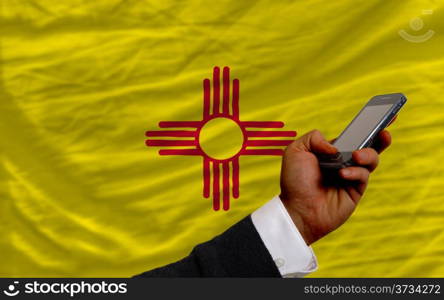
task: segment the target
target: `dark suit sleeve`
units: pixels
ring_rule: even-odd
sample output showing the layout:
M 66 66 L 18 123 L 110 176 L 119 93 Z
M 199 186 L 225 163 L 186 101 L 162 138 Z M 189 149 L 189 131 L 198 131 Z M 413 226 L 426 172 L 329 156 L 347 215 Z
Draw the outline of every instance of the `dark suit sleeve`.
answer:
M 220 235 L 207 242 L 197 245 L 188 256 L 177 262 L 155 269 L 140 274 L 134 277 L 280 277 L 280 273 L 270 255 L 253 224 L 250 215 L 236 224 Z

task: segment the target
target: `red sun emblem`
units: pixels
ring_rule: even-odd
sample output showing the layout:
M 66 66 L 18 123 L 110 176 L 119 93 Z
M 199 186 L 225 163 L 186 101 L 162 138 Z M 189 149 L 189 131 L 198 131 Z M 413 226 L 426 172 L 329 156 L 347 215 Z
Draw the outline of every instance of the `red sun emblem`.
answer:
M 199 121 L 159 121 L 159 128 L 171 128 L 172 130 L 147 131 L 146 136 L 150 138 L 146 140 L 146 146 L 171 147 L 172 149 L 159 149 L 159 155 L 187 155 L 203 157 L 203 196 L 209 199 L 212 191 L 213 207 L 216 211 L 220 209 L 220 198 L 222 193 L 222 205 L 224 210 L 228 210 L 230 206 L 230 193 L 234 199 L 239 198 L 239 157 L 246 155 L 283 155 L 284 151 L 282 147 L 289 145 L 294 140 L 275 140 L 262 138 L 287 137 L 296 137 L 296 131 L 268 130 L 250 130 L 246 128 L 257 128 L 264 129 L 284 127 L 284 123 L 277 121 L 239 121 L 239 79 L 234 79 L 230 85 L 230 71 L 228 67 L 223 67 L 222 82 L 222 88 L 220 82 L 220 68 L 214 66 L 212 88 L 210 79 L 203 79 L 203 119 Z M 223 155 L 216 153 L 209 147 L 205 145 L 205 133 L 214 128 L 215 124 L 222 124 L 238 130 L 238 137 L 239 145 Z M 158 137 L 173 137 L 181 139 L 152 139 Z

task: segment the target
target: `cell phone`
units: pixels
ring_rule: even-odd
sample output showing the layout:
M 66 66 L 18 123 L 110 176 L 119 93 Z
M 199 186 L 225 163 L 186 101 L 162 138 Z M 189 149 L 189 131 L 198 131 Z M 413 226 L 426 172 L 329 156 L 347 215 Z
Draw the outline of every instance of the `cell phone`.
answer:
M 406 103 L 407 99 L 402 93 L 395 93 L 391 94 L 379 95 L 372 97 L 334 142 L 333 145 L 338 149 L 338 153 L 334 155 L 322 155 L 318 156 L 320 167 L 324 169 L 339 169 L 354 165 L 352 158 L 353 151 L 372 146 L 374 140 L 378 133 L 390 124 L 401 108 Z

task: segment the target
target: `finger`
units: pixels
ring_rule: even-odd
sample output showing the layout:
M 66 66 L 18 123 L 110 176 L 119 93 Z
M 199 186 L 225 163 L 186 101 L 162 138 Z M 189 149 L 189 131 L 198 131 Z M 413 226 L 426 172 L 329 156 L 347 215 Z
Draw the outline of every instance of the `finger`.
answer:
M 388 130 L 382 130 L 378 135 L 373 145 L 373 147 L 378 153 L 382 153 L 384 150 L 390 146 L 392 140 L 391 135 Z
M 369 148 L 364 148 L 353 152 L 352 155 L 353 161 L 358 164 L 358 165 L 366 168 L 371 172 L 377 167 L 379 160 L 378 154 L 375 149 Z
M 339 173 L 342 178 L 349 181 L 355 181 L 359 183 L 355 186 L 357 187 L 357 191 L 361 194 L 363 194 L 369 178 L 370 173 L 368 169 L 360 167 L 348 167 L 340 170 Z
M 324 154 L 333 154 L 337 153 L 337 149 L 333 146 L 327 141 L 326 141 L 321 132 L 317 130 L 313 130 L 300 137 L 300 138 L 294 141 L 289 147 L 298 150 Z

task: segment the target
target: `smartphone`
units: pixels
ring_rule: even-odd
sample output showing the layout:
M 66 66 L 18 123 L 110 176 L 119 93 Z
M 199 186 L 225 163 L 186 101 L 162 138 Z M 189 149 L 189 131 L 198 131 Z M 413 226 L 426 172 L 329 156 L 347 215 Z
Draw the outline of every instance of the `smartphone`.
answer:
M 333 145 L 338 149 L 338 153 L 334 155 L 319 155 L 319 161 L 320 167 L 324 169 L 339 169 L 354 165 L 352 158 L 353 151 L 372 146 L 373 141 L 380 131 L 387 127 L 397 114 L 403 105 L 406 103 L 407 99 L 402 93 L 395 93 L 391 94 L 379 95 L 370 99 L 351 122 L 334 142 Z

